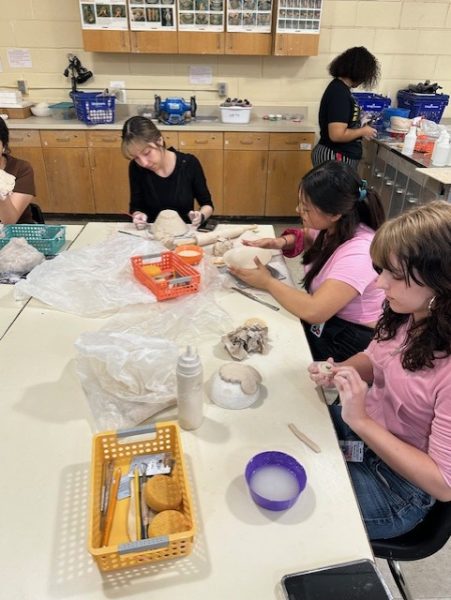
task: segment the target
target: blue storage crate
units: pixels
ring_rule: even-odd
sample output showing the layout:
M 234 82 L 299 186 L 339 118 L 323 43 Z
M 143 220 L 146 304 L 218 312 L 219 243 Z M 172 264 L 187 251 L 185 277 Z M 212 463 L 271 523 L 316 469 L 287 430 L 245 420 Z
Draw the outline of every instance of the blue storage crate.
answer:
M 409 118 L 413 118 L 418 116 L 422 116 L 429 120 L 439 123 L 446 107 L 449 101 L 449 96 L 444 94 L 422 94 L 416 93 L 406 90 L 400 90 L 397 94 L 397 100 L 399 108 L 406 108 L 410 109 Z
M 115 96 L 99 92 L 71 92 L 71 96 L 73 100 L 78 120 L 90 125 L 114 123 L 115 113 Z
M 373 93 L 359 92 L 353 92 L 353 96 L 363 111 L 374 113 L 379 113 L 386 108 L 391 105 L 391 99 L 388 97 Z
M 28 243 L 39 251 L 46 255 L 54 255 L 61 249 L 65 242 L 65 226 L 52 226 L 41 224 L 17 224 L 13 225 L 9 224 L 0 228 L 0 249 L 8 244 L 11 239 L 19 237 L 25 238 Z

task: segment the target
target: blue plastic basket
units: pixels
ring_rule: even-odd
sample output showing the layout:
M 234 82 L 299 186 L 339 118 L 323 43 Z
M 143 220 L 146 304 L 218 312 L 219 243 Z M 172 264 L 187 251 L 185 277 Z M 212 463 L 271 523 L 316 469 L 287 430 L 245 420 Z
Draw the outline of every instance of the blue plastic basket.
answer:
M 391 99 L 387 97 L 373 93 L 359 92 L 353 92 L 353 96 L 363 111 L 375 113 L 381 112 L 391 104 Z
M 409 90 L 400 90 L 397 94 L 397 100 L 399 108 L 407 108 L 410 110 L 409 114 L 409 118 L 413 118 L 418 116 L 422 116 L 434 122 L 439 123 L 446 107 L 449 101 L 449 96 L 444 94 L 420 94 L 408 91 Z
M 3 248 L 11 239 L 20 237 L 25 238 L 27 242 L 45 255 L 54 255 L 61 249 L 65 242 L 65 226 L 54 226 L 39 224 L 18 224 L 14 225 L 4 225 L 0 230 L 0 248 Z
M 102 92 L 72 92 L 71 96 L 73 100 L 78 120 L 90 125 L 114 123 L 115 115 L 115 96 L 106 94 Z

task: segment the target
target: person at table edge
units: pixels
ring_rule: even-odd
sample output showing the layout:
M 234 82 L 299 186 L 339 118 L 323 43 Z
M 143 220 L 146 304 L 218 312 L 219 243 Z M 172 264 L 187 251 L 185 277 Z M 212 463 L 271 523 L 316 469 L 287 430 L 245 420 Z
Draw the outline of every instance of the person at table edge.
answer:
M 201 164 L 194 155 L 180 152 L 171 147 L 167 148 L 161 132 L 150 119 L 142 116 L 133 116 L 125 122 L 122 132 L 122 151 L 125 157 L 130 159 L 129 170 L 130 193 L 130 213 L 136 226 L 143 226 L 146 222 L 154 222 L 160 211 L 167 209 L 175 210 L 185 222 L 201 227 L 212 214 L 214 209 L 211 196 Z M 195 200 L 199 206 L 198 211 L 195 207 Z

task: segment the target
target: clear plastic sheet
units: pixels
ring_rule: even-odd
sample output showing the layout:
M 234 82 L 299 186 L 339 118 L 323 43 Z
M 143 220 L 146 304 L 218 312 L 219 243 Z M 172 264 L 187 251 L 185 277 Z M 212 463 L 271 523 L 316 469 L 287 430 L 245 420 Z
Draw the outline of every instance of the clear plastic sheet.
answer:
M 134 278 L 129 257 L 136 255 L 144 255 L 164 251 L 164 247 L 158 242 L 118 234 L 99 244 L 63 252 L 51 261 L 46 261 L 34 269 L 25 280 L 19 281 L 15 287 L 15 295 L 18 300 L 32 296 L 57 309 L 87 317 L 100 317 L 105 316 L 127 305 L 142 303 L 148 304 L 156 302 L 155 296 Z
M 143 421 L 154 414 L 176 402 L 175 367 L 178 355 L 178 345 L 171 341 L 134 334 L 107 332 L 86 332 L 78 338 L 75 345 L 80 354 L 77 360 L 77 370 L 98 431 L 130 427 Z
M 10 240 L 0 251 L 0 273 L 4 273 L 21 275 L 29 272 L 35 267 L 45 260 L 45 256 L 25 240 L 25 238 L 17 237 Z
M 198 346 L 203 342 L 211 340 L 212 345 L 219 342 L 221 337 L 232 325 L 230 317 L 215 301 L 212 293 L 204 292 L 171 301 L 145 306 L 131 306 L 109 319 L 102 331 L 85 333 L 78 338 L 75 345 L 78 351 L 77 370 L 98 430 L 113 429 L 134 426 L 175 403 L 176 395 L 175 369 L 179 351 L 188 344 Z

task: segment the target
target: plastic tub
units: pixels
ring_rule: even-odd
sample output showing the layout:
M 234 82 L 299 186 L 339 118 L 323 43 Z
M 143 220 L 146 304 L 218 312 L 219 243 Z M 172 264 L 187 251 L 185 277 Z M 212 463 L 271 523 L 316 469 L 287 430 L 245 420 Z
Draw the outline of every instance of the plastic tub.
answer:
M 245 124 L 249 123 L 251 115 L 252 107 L 230 106 L 232 107 L 220 107 L 221 117 L 221 121 L 224 123 L 234 123 Z
M 398 107 L 409 109 L 409 118 L 413 118 L 417 116 L 422 116 L 429 120 L 439 123 L 442 117 L 444 111 L 449 101 L 449 96 L 445 94 L 420 94 L 408 91 L 409 90 L 400 90 L 397 94 Z
M 263 508 L 275 511 L 285 510 L 293 506 L 306 485 L 307 475 L 301 464 L 293 457 L 282 452 L 274 451 L 268 451 L 256 455 L 250 460 L 245 469 L 245 477 L 251 496 L 255 503 Z
M 50 112 L 51 117 L 55 119 L 62 120 L 69 120 L 76 119 L 76 115 L 75 108 L 72 102 L 62 102 L 54 104 L 49 106 Z

